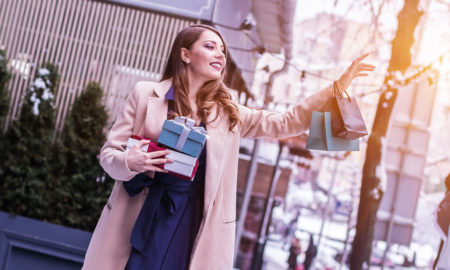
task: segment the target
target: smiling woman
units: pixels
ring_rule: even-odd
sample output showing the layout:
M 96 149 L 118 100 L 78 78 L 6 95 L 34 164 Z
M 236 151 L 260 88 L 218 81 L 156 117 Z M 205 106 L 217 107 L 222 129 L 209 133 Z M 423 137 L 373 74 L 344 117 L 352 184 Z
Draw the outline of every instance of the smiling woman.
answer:
M 193 25 L 185 28 L 176 36 L 161 83 L 140 81 L 134 87 L 126 101 L 123 111 L 116 120 L 100 153 L 100 163 L 107 173 L 116 181 L 108 202 L 103 211 L 88 248 L 83 269 L 232 269 L 235 235 L 237 170 L 240 138 L 271 137 L 276 138 L 287 137 L 299 134 L 308 128 L 312 111 L 321 109 L 327 102 L 332 92 L 330 86 L 309 97 L 283 114 L 261 110 L 252 110 L 236 102 L 223 82 L 227 56 L 226 44 L 217 30 L 207 25 Z M 168 174 L 156 165 L 172 162 L 166 156 L 168 151 L 144 152 L 140 149 L 151 141 L 142 140 L 127 150 L 126 146 L 129 137 L 134 134 L 157 142 L 165 119 L 176 116 L 186 116 L 194 119 L 197 124 L 205 127 L 209 137 L 198 159 L 198 170 L 192 182 Z M 373 70 L 372 66 L 360 62 L 364 56 L 355 60 L 337 82 L 341 89 L 346 89 L 355 77 L 364 76 L 365 72 Z
M 175 92 L 175 115 L 185 115 L 195 119 L 198 124 L 200 120 L 206 124 L 213 107 L 218 103 L 223 105 L 223 108 L 230 118 L 230 130 L 236 126 L 239 121 L 238 111 L 236 105 L 232 100 L 231 96 L 223 82 L 225 71 L 227 52 L 225 43 L 219 32 L 214 28 L 204 25 L 195 25 L 186 28 L 178 34 L 174 42 L 162 80 L 173 79 L 173 84 Z

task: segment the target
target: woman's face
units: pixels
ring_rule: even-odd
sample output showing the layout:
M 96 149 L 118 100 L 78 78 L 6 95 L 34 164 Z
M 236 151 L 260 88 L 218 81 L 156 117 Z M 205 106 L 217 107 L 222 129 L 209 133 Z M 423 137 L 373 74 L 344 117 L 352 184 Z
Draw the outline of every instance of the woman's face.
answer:
M 188 74 L 194 77 L 194 79 L 206 81 L 219 79 L 226 63 L 226 59 L 224 51 L 224 46 L 220 37 L 215 33 L 209 30 L 204 30 L 201 34 L 198 40 L 193 44 L 189 50 L 182 48 L 181 50 L 182 60 L 187 64 Z

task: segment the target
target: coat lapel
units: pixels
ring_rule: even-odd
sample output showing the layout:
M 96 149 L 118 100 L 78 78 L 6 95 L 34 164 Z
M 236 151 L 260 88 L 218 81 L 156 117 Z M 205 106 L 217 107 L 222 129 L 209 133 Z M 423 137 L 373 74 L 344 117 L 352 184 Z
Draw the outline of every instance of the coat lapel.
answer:
M 222 176 L 223 168 L 225 164 L 224 156 L 224 152 L 228 145 L 229 139 L 227 122 L 222 120 L 220 116 L 215 122 L 210 123 L 214 118 L 216 112 L 217 114 L 217 107 L 214 114 L 213 112 L 208 118 L 208 122 L 210 122 L 206 127 L 209 137 L 206 144 L 207 146 L 207 154 L 205 184 L 204 213 L 208 213 L 212 202 L 214 201 Z
M 164 121 L 167 118 L 168 104 L 164 99 L 153 97 L 148 97 L 147 106 L 147 113 L 145 119 L 145 126 L 143 134 L 143 137 L 147 138 L 155 142 L 156 142 L 161 132 Z
M 167 117 L 168 104 L 164 97 L 172 84 L 172 80 L 164 80 L 154 86 L 153 91 L 153 95 L 149 95 L 147 98 L 146 107 L 146 113 L 144 125 L 144 130 L 140 131 L 139 135 L 149 139 L 156 142 L 161 132 L 163 124 Z

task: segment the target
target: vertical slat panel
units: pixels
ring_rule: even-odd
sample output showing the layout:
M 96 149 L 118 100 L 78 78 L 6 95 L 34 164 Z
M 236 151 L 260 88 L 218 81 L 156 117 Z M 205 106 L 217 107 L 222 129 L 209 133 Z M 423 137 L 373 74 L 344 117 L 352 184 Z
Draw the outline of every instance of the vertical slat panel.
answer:
M 116 50 L 111 66 L 112 73 L 104 74 L 110 77 L 113 73 L 113 78 L 110 80 L 108 80 L 108 84 L 106 84 L 110 91 L 110 95 L 112 98 L 110 103 L 112 108 L 120 107 L 119 103 L 121 98 L 120 95 L 120 90 L 118 86 L 120 82 L 120 71 L 119 67 L 123 66 L 124 57 L 127 53 L 127 44 L 129 44 L 129 40 L 132 26 L 133 18 L 135 11 L 127 8 L 125 17 L 124 21 L 122 25 L 121 34 L 119 38 L 119 44 Z
M 63 30 L 63 43 L 61 52 L 60 57 L 61 69 L 60 67 L 61 77 L 60 88 L 57 93 L 56 97 L 57 113 L 57 119 L 60 118 L 63 111 L 64 103 L 68 96 L 70 96 L 73 91 L 70 87 L 68 81 L 68 71 L 72 63 L 70 61 L 72 56 L 74 52 L 73 43 L 73 37 L 75 36 L 78 29 L 78 22 L 81 15 L 82 14 L 78 14 L 77 9 L 78 1 L 69 1 L 68 16 L 64 19 L 69 22 Z
M 21 29 L 22 33 L 20 40 L 22 40 L 14 53 L 18 58 L 22 58 L 23 61 L 29 61 L 33 64 L 33 68 L 31 68 L 29 75 L 26 80 L 24 74 L 19 74 L 13 88 L 18 91 L 17 95 L 20 99 L 18 100 L 19 108 L 20 108 L 23 101 L 22 99 L 25 93 L 26 88 L 33 79 L 34 77 L 34 71 L 36 67 L 35 54 L 33 49 L 38 38 L 38 34 L 36 32 L 37 26 L 40 22 L 40 18 L 43 18 L 40 15 L 43 9 L 44 3 L 39 1 L 32 1 L 37 6 L 32 6 L 29 13 L 29 20 L 31 23 L 29 26 L 23 25 Z M 15 116 L 20 114 L 20 111 L 16 111 L 12 113 Z M 30 8 L 30 6 L 26 6 L 26 8 Z
M 114 21 L 107 30 L 111 35 L 107 42 L 106 47 L 107 45 L 107 50 L 106 54 L 101 59 L 102 63 L 100 71 L 100 79 L 101 84 L 106 86 L 105 92 L 107 97 L 109 95 L 109 91 L 107 83 L 105 83 L 106 78 L 106 74 L 113 71 L 111 67 L 113 60 L 115 48 L 117 48 L 120 36 L 119 29 L 122 29 L 122 25 L 124 18 L 126 9 L 121 9 L 113 8 L 109 18 L 114 18 Z
M 5 48 L 10 60 L 15 61 L 16 67 L 16 70 L 12 70 L 15 71 L 19 69 L 19 72 L 13 72 L 12 76 L 8 86 L 11 92 L 10 99 L 10 104 L 9 113 L 5 122 L 9 123 L 10 119 L 9 115 L 14 115 L 17 110 L 20 97 L 20 89 L 17 88 L 17 83 L 22 77 L 20 70 L 22 62 L 18 62 L 22 60 L 17 51 L 22 44 L 23 46 L 23 42 L 21 39 L 22 35 L 21 34 L 25 35 L 24 30 L 26 28 L 21 25 L 25 23 L 24 19 L 31 15 L 31 9 L 25 9 L 25 2 L 14 2 L 15 5 L 9 6 L 10 10 L 9 23 L 7 22 L 8 28 L 6 32 L 5 41 Z M 17 10 L 23 9 L 22 17 L 21 19 Z M 18 44 L 14 44 L 15 40 Z M 31 19 L 27 22 L 30 23 Z
M 10 35 L 11 40 L 9 44 L 14 42 L 14 46 L 7 46 L 12 49 L 11 52 L 11 56 L 20 61 L 25 61 L 19 63 L 25 63 L 29 60 L 33 60 L 26 52 L 30 51 L 29 47 L 32 43 L 34 35 L 27 35 L 33 27 L 38 17 L 32 12 L 37 10 L 39 14 L 39 1 L 32 1 L 31 6 L 26 4 L 19 8 L 24 8 L 27 12 L 16 14 L 16 15 L 22 23 L 18 25 L 20 27 Z M 16 72 L 11 84 L 12 94 L 12 109 L 11 114 L 13 120 L 19 115 L 22 102 L 22 98 L 26 85 L 34 78 L 34 68 L 31 68 L 25 82 L 24 77 L 20 72 Z M 22 86 L 24 82 L 25 86 Z
M 50 45 L 49 61 L 54 62 L 59 65 L 60 63 L 59 55 L 59 51 L 62 47 L 61 45 L 63 41 L 63 36 L 62 32 L 68 22 L 67 21 L 66 16 L 69 11 L 68 5 L 70 0 L 60 0 L 62 1 L 57 1 L 59 5 L 57 10 L 54 15 L 56 18 L 56 22 L 52 31 L 53 31 L 51 35 L 52 37 Z
M 130 44 L 129 49 L 128 47 L 127 59 L 125 59 L 124 66 L 131 67 L 135 67 L 135 61 L 138 48 L 141 45 L 143 33 L 142 32 L 143 22 L 144 16 L 144 12 L 140 11 L 139 11 L 135 14 L 134 19 L 134 24 L 133 22 L 132 32 L 131 36 L 128 41 Z
M 99 12 L 98 8 L 99 6 L 97 2 L 89 1 L 87 7 L 87 11 L 89 19 L 87 22 L 85 31 L 83 31 L 83 35 L 80 40 L 83 44 L 81 53 L 79 55 L 81 62 L 80 64 L 76 66 L 76 75 L 73 82 L 76 86 L 78 84 L 79 88 L 77 93 L 77 97 L 84 89 L 87 83 L 84 80 L 87 73 L 89 69 L 91 60 L 90 59 L 90 55 L 94 42 L 94 38 L 98 35 L 96 35 L 98 23 L 94 19 L 98 19 Z
M 4 39 L 4 43 L 6 48 L 11 48 L 11 43 L 13 43 L 13 38 L 12 40 L 11 35 L 15 34 L 18 32 L 17 25 L 18 27 L 19 17 L 19 12 L 21 9 L 23 13 L 24 12 L 28 11 L 24 8 L 25 3 L 23 1 L 19 1 L 9 0 L 9 2 L 7 8 L 8 9 L 6 21 L 5 20 L 6 29 Z
M 105 89 L 105 93 L 104 97 L 105 103 L 108 108 L 112 108 L 114 100 L 114 92 L 111 88 L 111 81 L 115 78 L 111 78 L 111 73 L 115 72 L 114 67 L 113 69 L 114 64 L 115 48 L 117 48 L 120 39 L 121 33 L 119 32 L 123 31 L 122 25 L 125 18 L 126 9 L 117 9 L 113 8 L 113 13 L 117 13 L 113 16 L 117 18 L 114 22 L 114 24 L 110 31 L 112 35 L 108 42 L 108 51 L 105 58 L 102 58 L 104 64 L 102 65 L 101 80 L 102 85 L 104 85 Z M 113 114 L 115 110 L 111 110 Z
M 149 68 L 149 69 L 153 74 L 155 69 L 157 65 L 158 57 L 157 53 L 159 50 L 160 45 L 161 47 L 161 38 L 164 27 L 164 17 L 158 15 L 157 26 L 157 35 L 152 45 L 151 56 L 151 64 Z M 155 80 L 155 78 L 150 78 L 151 80 Z
M 101 4 L 102 8 L 100 12 L 101 14 L 100 21 L 96 23 L 100 25 L 99 29 L 100 33 L 100 39 L 96 41 L 94 55 L 92 59 L 95 61 L 94 66 L 94 72 L 90 78 L 90 79 L 95 81 L 100 82 L 100 71 L 106 51 L 107 51 L 108 41 L 111 35 L 110 28 L 113 22 L 112 19 L 114 18 L 109 15 L 113 12 L 112 9 L 112 5 Z M 95 34 L 98 35 L 98 33 Z
M 45 62 L 49 62 L 59 66 L 60 82 L 55 99 L 57 118 L 57 125 L 55 131 L 62 129 L 65 118 L 74 100 L 84 88 L 89 80 L 96 80 L 104 89 L 104 101 L 110 111 L 110 120 L 114 118 L 135 82 L 143 79 L 156 81 L 160 79 L 173 40 L 177 32 L 193 21 L 171 17 L 148 11 L 138 10 L 101 1 L 81 0 L 0 0 L 0 46 L 4 46 L 9 59 L 23 62 L 14 62 L 33 64 L 29 74 L 25 74 L 11 65 L 12 79 L 9 84 L 11 95 L 10 108 L 7 120 L 16 118 L 20 111 L 21 101 L 24 91 L 34 77 L 34 70 Z
M 73 7 L 74 1 L 68 0 L 63 0 L 66 4 L 63 10 L 61 16 L 63 16 L 61 26 L 58 30 L 57 36 L 59 36 L 56 48 L 54 57 L 58 64 L 60 75 L 59 89 L 56 94 L 55 101 L 57 107 L 59 107 L 60 99 L 61 101 L 61 96 L 64 96 L 64 92 L 67 91 L 66 85 L 64 81 L 65 67 L 64 59 L 66 55 L 66 50 L 68 46 L 67 41 L 69 38 L 69 27 L 68 25 L 72 23 Z
M 2 49 L 5 44 L 5 37 L 7 32 L 10 27 L 8 23 L 10 20 L 11 12 L 7 12 L 11 9 L 7 6 L 11 5 L 12 0 L 3 0 L 5 1 L 0 1 L 0 49 Z
M 152 58 L 152 48 L 154 48 L 155 41 L 157 34 L 157 26 L 159 23 L 159 16 L 156 14 L 151 14 L 152 20 L 152 26 L 151 30 L 148 30 L 152 33 L 151 34 L 148 44 L 148 48 L 145 53 L 147 54 L 143 57 L 146 59 L 144 64 L 143 69 L 148 71 L 151 75 L 152 70 L 149 68 L 151 64 Z M 151 80 L 151 77 L 147 78 L 147 79 Z
M 136 68 L 136 69 L 140 71 L 139 76 L 142 76 L 141 65 L 143 59 L 142 55 L 143 55 L 144 50 L 148 36 L 149 23 L 150 17 L 147 12 L 142 12 L 142 21 L 141 25 L 142 27 L 140 33 L 138 46 L 137 46 L 135 54 L 135 58 L 133 62 L 133 64 Z
M 153 26 L 154 20 L 154 16 L 151 15 L 153 14 L 145 13 L 145 17 L 143 35 L 142 42 L 143 40 L 142 46 L 141 44 L 140 49 L 138 52 L 138 57 L 136 65 L 137 68 L 145 72 L 144 68 L 147 53 L 149 45 L 149 43 L 152 31 L 151 30 Z M 145 73 L 141 74 L 145 77 Z
M 87 36 L 88 40 L 87 43 L 88 45 L 85 59 L 86 63 L 85 69 L 80 72 L 81 76 L 79 80 L 80 84 L 84 87 L 88 84 L 86 83 L 91 80 L 95 75 L 96 66 L 98 66 L 97 57 L 97 52 L 101 51 L 102 45 L 101 47 L 100 43 L 102 39 L 105 35 L 105 31 L 101 30 L 104 23 L 105 14 L 104 13 L 105 9 L 110 5 L 103 5 L 99 2 L 91 1 L 92 5 L 93 14 L 91 16 L 96 19 L 90 24 L 90 30 Z
M 55 16 L 51 16 L 56 12 L 57 12 L 57 8 L 59 3 L 59 1 L 48 1 L 48 6 L 46 9 L 46 20 L 42 28 L 44 30 L 41 34 L 41 38 L 37 46 L 37 48 L 41 54 L 38 58 L 37 62 L 41 63 L 45 63 L 47 62 L 49 53 L 48 46 L 50 44 L 50 40 L 52 31 L 52 29 L 54 26 Z
M 10 51 L 12 51 L 11 46 L 9 42 L 12 42 L 12 38 L 10 36 L 12 32 L 17 34 L 18 30 L 15 27 L 17 24 L 18 19 L 17 14 L 19 5 L 23 5 L 23 2 L 19 2 L 12 0 L 8 0 L 10 1 L 6 1 L 6 5 L 4 13 L 6 15 L 0 19 L 5 19 L 3 22 L 4 27 L 2 33 L 0 33 L 1 37 L 1 41 L 3 46 L 6 51 L 6 57 L 13 60 L 14 54 Z M 8 84 L 8 88 L 10 89 L 10 99 L 8 113 L 5 123 L 5 128 L 10 120 L 10 116 L 9 116 L 14 109 L 14 103 L 16 91 L 12 87 L 17 76 L 13 71 L 11 79 Z
M 82 58 L 81 50 L 83 43 L 81 37 L 83 32 L 86 31 L 87 23 L 86 24 L 87 19 L 91 17 L 86 8 L 88 1 L 79 1 L 76 7 L 74 12 L 76 15 L 77 21 L 73 24 L 76 25 L 74 33 L 71 37 L 71 43 L 70 45 L 72 49 L 70 57 L 66 66 L 66 74 L 65 81 L 67 82 L 67 86 L 69 90 L 67 95 L 61 105 L 59 109 L 59 114 L 56 122 L 57 130 L 61 129 L 63 121 L 62 121 L 65 117 L 71 104 L 77 95 L 81 87 L 79 83 L 75 83 L 74 80 L 76 68 L 81 65 L 80 61 Z
M 134 72 L 135 70 L 135 62 L 134 64 L 136 50 L 139 45 L 141 41 L 142 31 L 142 21 L 144 12 L 138 10 L 132 17 L 134 23 L 130 24 L 131 28 L 131 32 L 130 36 L 125 40 L 129 45 L 123 48 L 126 49 L 126 53 L 122 53 L 127 55 L 122 66 L 129 67 L 131 72 L 123 72 L 118 75 L 118 82 L 116 86 L 112 86 L 116 89 L 116 94 L 115 103 L 114 107 L 120 107 L 120 100 L 125 99 L 129 91 L 128 87 L 129 88 L 134 84 L 135 76 Z
M 43 1 L 41 7 L 40 13 L 38 15 L 38 21 L 33 31 L 36 37 L 35 37 L 30 51 L 27 52 L 32 55 L 33 55 L 34 63 L 37 63 L 38 66 L 41 66 L 43 62 L 44 52 L 43 40 L 47 38 L 47 33 L 49 24 L 50 14 L 52 10 L 51 4 L 52 6 L 53 1 Z
M 162 74 L 165 71 L 163 70 L 165 67 L 167 58 L 169 54 L 169 50 L 166 48 L 171 48 L 172 43 L 174 38 L 175 29 L 177 29 L 178 20 L 174 18 L 170 18 L 170 25 L 167 32 L 166 30 L 167 36 L 165 39 L 165 43 L 161 53 L 161 59 L 160 64 L 158 68 L 158 73 Z
M 25 53 L 30 56 L 30 58 L 34 64 L 33 72 L 29 77 L 34 79 L 34 71 L 42 65 L 41 61 L 42 51 L 42 46 L 40 43 L 45 36 L 45 33 L 41 31 L 45 26 L 45 23 L 49 16 L 49 5 L 52 2 L 46 1 L 39 1 L 40 3 L 39 9 L 37 13 L 35 13 L 36 23 L 32 25 L 31 31 L 32 35 L 32 39 L 26 38 L 25 36 L 25 40 L 29 42 L 27 46 L 22 53 Z M 21 89 L 25 92 L 26 88 L 29 86 L 30 80 L 20 80 L 17 88 Z
M 62 17 L 60 13 L 63 9 L 64 1 L 50 1 L 53 2 L 52 11 L 49 16 L 49 28 L 47 34 L 46 43 L 44 43 L 45 54 L 42 62 L 51 62 L 56 64 L 51 57 L 54 56 L 54 49 L 57 43 L 57 28 L 61 23 Z

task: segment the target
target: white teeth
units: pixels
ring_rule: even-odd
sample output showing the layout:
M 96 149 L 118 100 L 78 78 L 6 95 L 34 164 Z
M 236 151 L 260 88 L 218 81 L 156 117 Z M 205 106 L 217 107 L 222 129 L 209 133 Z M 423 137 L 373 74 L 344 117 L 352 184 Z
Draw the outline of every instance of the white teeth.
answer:
M 221 68 L 221 64 L 217 63 L 213 63 L 210 65 L 217 68 Z

